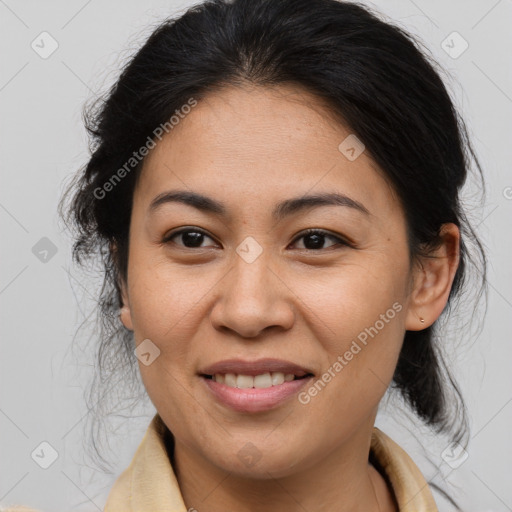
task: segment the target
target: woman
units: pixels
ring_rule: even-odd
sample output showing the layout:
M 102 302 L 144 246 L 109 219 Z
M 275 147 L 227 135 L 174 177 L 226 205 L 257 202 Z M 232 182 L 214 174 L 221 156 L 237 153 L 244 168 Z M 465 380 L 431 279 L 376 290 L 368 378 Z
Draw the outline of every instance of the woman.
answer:
M 101 301 L 105 318 L 117 307 L 120 315 L 110 319 L 119 328 L 101 347 L 114 347 L 122 365 L 122 349 L 139 367 L 144 386 L 157 412 L 131 463 L 112 488 L 104 511 L 302 511 L 429 512 L 437 510 L 431 489 L 412 459 L 388 436 L 374 426 L 378 405 L 389 385 L 397 389 L 423 422 L 461 442 L 466 431 L 463 403 L 455 420 L 451 419 L 453 382 L 446 373 L 437 348 L 436 322 L 461 291 L 468 263 L 467 243 L 479 244 L 461 209 L 459 197 L 473 154 L 463 125 L 437 72 L 409 35 L 355 4 L 333 0 L 215 0 L 193 7 L 177 19 L 164 22 L 135 55 L 93 117 L 90 128 L 95 143 L 90 161 L 71 190 L 70 217 L 79 230 L 74 251 L 79 261 L 99 250 L 104 259 L 106 275 Z

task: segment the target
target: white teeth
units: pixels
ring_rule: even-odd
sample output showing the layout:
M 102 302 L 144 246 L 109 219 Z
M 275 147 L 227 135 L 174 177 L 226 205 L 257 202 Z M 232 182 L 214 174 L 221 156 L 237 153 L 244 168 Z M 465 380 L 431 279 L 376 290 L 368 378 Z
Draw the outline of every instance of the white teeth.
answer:
M 225 384 L 231 387 L 236 387 L 236 375 L 232 374 L 225 374 L 225 378 L 224 383 Z
M 226 384 L 228 386 L 242 389 L 257 388 L 262 389 L 282 384 L 285 382 L 289 382 L 295 379 L 295 374 L 285 374 L 281 372 L 273 372 L 271 373 L 267 372 L 253 377 L 254 376 L 243 375 L 230 373 L 226 374 L 215 374 L 212 378 L 217 382 Z
M 275 372 L 273 373 L 272 374 L 272 385 L 279 385 L 283 383 L 285 379 L 285 377 L 283 373 L 281 372 Z
M 254 378 L 251 376 L 241 375 L 237 375 L 236 378 L 236 387 L 242 389 L 252 388 L 254 385 Z
M 259 375 L 255 377 L 254 378 L 254 387 L 263 389 L 264 388 L 268 388 L 272 386 L 272 381 L 271 374 L 269 373 L 264 373 L 266 374 Z

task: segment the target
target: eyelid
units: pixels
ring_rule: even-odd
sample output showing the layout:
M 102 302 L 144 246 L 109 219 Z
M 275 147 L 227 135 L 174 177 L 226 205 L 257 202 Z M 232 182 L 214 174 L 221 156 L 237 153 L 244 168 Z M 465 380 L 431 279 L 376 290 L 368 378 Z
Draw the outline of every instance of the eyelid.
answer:
M 355 247 L 355 244 L 347 238 L 324 229 L 320 228 L 308 228 L 295 236 L 290 245 L 292 245 L 302 238 L 311 234 L 317 234 L 337 240 L 337 244 L 331 247 L 338 245 L 351 247 Z M 219 244 L 215 239 L 215 238 L 202 229 L 194 226 L 184 226 L 165 235 L 162 240 L 162 243 L 167 243 L 171 241 L 171 239 L 185 232 L 195 232 L 200 233 L 211 239 L 216 243 Z M 308 249 L 304 248 L 298 250 L 312 252 L 320 252 L 330 248 L 320 249 Z M 190 248 L 183 246 L 182 247 L 186 249 L 204 249 L 207 247 L 202 247 Z
M 356 245 L 354 243 L 345 237 L 320 228 L 309 228 L 304 231 L 300 232 L 293 240 L 291 243 L 292 244 L 296 243 L 299 239 L 311 234 L 317 234 L 332 238 L 337 240 L 339 242 L 335 245 L 339 245 L 353 247 Z M 303 251 L 320 252 L 329 248 L 324 249 L 320 249 L 316 250 L 310 249 L 298 249 Z
M 200 228 L 193 226 L 183 226 L 185 227 L 178 228 L 165 235 L 162 240 L 162 243 L 167 243 L 171 241 L 171 239 L 185 232 L 195 232 L 200 233 L 207 237 L 211 239 L 218 244 L 214 237 L 209 234 L 204 230 Z M 207 247 L 190 248 L 176 244 L 186 249 L 204 249 Z

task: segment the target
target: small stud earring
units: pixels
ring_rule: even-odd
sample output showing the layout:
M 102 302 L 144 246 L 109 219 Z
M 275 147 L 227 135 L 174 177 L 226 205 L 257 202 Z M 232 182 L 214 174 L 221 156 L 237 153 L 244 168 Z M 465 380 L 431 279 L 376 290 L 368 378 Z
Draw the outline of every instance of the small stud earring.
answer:
M 425 322 L 424 318 L 420 317 L 419 319 L 421 323 L 425 323 Z

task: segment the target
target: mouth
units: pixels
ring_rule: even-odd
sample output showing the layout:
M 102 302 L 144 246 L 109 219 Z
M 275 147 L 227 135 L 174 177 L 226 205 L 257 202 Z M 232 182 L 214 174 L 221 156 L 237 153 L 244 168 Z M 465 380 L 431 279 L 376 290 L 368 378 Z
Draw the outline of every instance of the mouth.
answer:
M 217 373 L 212 375 L 202 374 L 201 377 L 220 383 L 232 388 L 245 389 L 264 389 L 276 386 L 279 386 L 286 382 L 305 379 L 314 375 L 310 372 L 300 376 L 292 373 L 274 372 L 266 372 L 255 376 L 249 375 L 230 373 Z
M 198 375 L 206 387 L 209 397 L 222 405 L 238 412 L 253 413 L 267 411 L 283 404 L 292 396 L 298 393 L 314 376 L 313 372 L 307 368 L 292 362 L 274 359 L 262 359 L 257 361 L 228 360 L 219 362 L 201 370 Z

